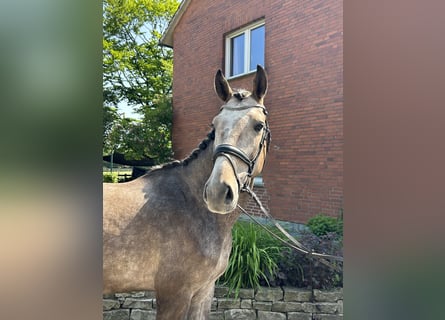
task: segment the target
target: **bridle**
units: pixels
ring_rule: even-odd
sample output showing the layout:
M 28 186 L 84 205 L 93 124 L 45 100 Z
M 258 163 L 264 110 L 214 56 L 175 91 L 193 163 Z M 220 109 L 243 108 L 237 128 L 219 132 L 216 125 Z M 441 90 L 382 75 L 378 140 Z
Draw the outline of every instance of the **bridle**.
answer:
M 221 156 L 225 157 L 229 162 L 234 172 L 238 185 L 239 191 L 246 191 L 246 189 L 249 179 L 246 179 L 244 183 L 241 182 L 239 177 L 237 173 L 236 166 L 231 156 L 235 156 L 243 162 L 248 166 L 247 177 L 251 178 L 257 161 L 264 147 L 265 142 L 267 145 L 266 153 L 269 148 L 271 137 L 269 126 L 267 121 L 265 121 L 265 125 L 263 131 L 256 155 L 251 160 L 246 153 L 237 147 L 230 144 L 221 144 L 216 147 L 213 154 L 213 161 L 216 161 L 217 158 Z M 268 113 L 265 106 L 258 104 L 258 105 L 242 107 L 240 108 L 234 108 L 223 106 L 220 111 L 223 109 L 227 109 L 236 111 L 251 108 L 261 108 L 267 117 Z

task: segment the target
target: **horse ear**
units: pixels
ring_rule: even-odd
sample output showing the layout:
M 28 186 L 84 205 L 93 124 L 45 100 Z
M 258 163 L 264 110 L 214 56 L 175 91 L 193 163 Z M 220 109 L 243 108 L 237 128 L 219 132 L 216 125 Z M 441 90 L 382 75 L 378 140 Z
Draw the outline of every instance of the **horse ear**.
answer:
M 253 95 L 259 103 L 260 102 L 261 102 L 263 98 L 266 94 L 267 92 L 268 82 L 266 73 L 263 67 L 259 65 L 257 65 L 257 70 L 256 75 L 253 82 L 253 92 L 252 90 Z
M 218 96 L 225 102 L 226 102 L 231 98 L 232 94 L 232 89 L 231 89 L 229 84 L 223 74 L 221 70 L 219 69 L 216 74 L 214 84 L 215 90 Z

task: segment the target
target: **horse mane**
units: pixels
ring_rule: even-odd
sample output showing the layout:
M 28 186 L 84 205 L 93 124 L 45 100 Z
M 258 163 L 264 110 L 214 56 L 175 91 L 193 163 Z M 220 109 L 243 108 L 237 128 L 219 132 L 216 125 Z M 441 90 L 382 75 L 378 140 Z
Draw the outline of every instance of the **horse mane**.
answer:
M 215 139 L 215 131 L 213 128 L 207 135 L 205 139 L 201 141 L 201 142 L 198 146 L 198 148 L 194 149 L 187 157 L 180 161 L 179 160 L 175 160 L 152 168 L 147 174 L 160 169 L 165 169 L 172 168 L 180 166 L 186 166 L 190 163 L 189 162 L 197 158 L 202 151 L 206 149 L 207 149 L 208 145 Z
M 181 161 L 182 165 L 187 166 L 189 162 L 198 157 L 198 156 L 203 150 L 207 149 L 208 145 L 215 139 L 215 131 L 212 127 L 212 130 L 208 133 L 206 138 L 199 144 L 197 148 L 192 151 L 190 155 Z

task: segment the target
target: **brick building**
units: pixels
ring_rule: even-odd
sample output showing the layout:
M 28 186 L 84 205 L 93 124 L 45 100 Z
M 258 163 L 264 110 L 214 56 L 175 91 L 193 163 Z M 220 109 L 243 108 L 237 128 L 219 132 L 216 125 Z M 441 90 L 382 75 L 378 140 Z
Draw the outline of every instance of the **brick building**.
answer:
M 224 70 L 232 87 L 250 89 L 253 77 L 251 70 L 258 62 L 266 67 L 269 80 L 269 89 L 264 103 L 268 109 L 272 141 L 263 177 L 265 188 L 262 195 L 274 216 L 280 219 L 304 223 L 311 217 L 319 213 L 338 216 L 343 204 L 343 50 L 342 1 L 279 0 L 225 0 L 184 0 L 172 20 L 162 39 L 162 44 L 174 48 L 173 104 L 173 147 L 176 159 L 184 158 L 203 139 L 209 130 L 209 125 L 221 104 L 213 90 L 213 78 L 218 67 Z

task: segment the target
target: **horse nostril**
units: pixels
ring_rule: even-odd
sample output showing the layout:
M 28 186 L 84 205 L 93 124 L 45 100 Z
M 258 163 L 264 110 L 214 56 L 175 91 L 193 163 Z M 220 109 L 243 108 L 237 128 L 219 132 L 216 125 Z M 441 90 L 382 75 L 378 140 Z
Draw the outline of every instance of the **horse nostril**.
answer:
M 207 203 L 207 188 L 204 188 L 203 197 L 205 202 L 206 201 Z
M 230 186 L 227 186 L 226 194 L 225 199 L 225 204 L 231 204 L 233 201 L 234 195 L 233 197 L 233 192 Z

